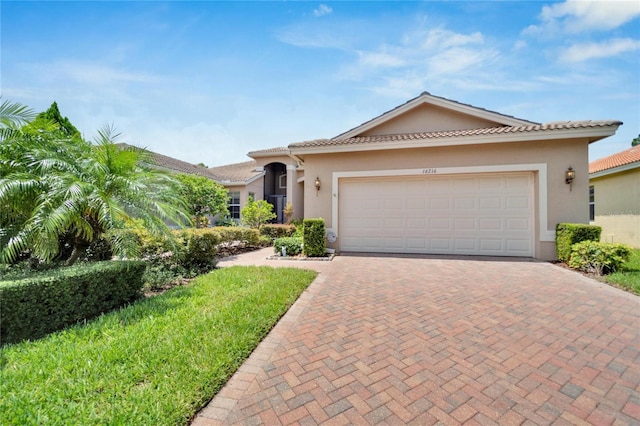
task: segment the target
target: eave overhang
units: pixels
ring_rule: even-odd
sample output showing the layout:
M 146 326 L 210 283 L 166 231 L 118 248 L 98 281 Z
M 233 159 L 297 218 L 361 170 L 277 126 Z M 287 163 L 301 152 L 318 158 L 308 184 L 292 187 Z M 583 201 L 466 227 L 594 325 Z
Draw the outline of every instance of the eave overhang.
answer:
M 562 139 L 587 139 L 589 144 L 615 134 L 621 122 L 612 122 L 611 124 L 594 127 L 573 128 L 565 129 L 548 129 L 531 131 L 496 133 L 481 135 L 476 134 L 465 136 L 448 136 L 413 138 L 405 140 L 398 140 L 391 135 L 387 138 L 380 137 L 381 141 L 359 143 L 340 140 L 327 140 L 317 145 L 304 146 L 297 146 L 293 144 L 289 146 L 292 154 L 299 155 L 371 151 L 383 150 L 421 148 L 464 145 L 520 142 L 553 140 Z

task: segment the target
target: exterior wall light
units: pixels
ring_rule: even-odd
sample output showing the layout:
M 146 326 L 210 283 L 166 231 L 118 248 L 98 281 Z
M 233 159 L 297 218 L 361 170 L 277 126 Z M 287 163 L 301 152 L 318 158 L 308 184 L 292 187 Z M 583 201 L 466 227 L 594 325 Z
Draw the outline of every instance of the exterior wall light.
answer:
M 315 182 L 314 180 L 314 184 L 316 191 L 316 196 L 321 186 L 321 182 L 319 178 L 320 177 L 316 177 Z
M 565 183 L 570 185 L 570 192 L 572 188 L 572 184 L 575 178 L 575 172 L 571 166 L 567 169 L 567 170 L 565 174 Z

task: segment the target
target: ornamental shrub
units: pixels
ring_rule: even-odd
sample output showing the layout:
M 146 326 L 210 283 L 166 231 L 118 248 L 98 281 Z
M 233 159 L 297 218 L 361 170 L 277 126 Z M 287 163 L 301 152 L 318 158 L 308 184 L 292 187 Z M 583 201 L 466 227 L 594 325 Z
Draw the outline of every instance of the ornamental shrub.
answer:
M 282 237 L 274 240 L 274 250 L 276 254 L 282 254 L 282 248 L 284 247 L 286 251 L 286 256 L 295 256 L 301 254 L 303 249 L 303 239 L 299 237 Z
M 586 272 L 601 275 L 608 274 L 616 271 L 628 260 L 631 253 L 631 248 L 623 244 L 613 243 L 603 243 L 595 241 L 585 241 L 574 244 L 572 247 L 571 254 L 568 265 L 572 268 Z
M 245 245 L 252 246 L 258 246 L 260 243 L 260 234 L 258 229 L 239 227 L 215 227 L 211 229 L 219 234 L 221 243 L 225 243 L 230 244 L 230 243 L 239 242 Z
M 220 235 L 216 231 L 205 228 L 200 229 L 190 229 L 183 233 L 183 242 L 185 249 L 181 254 L 181 265 L 188 269 L 192 268 L 196 268 L 204 272 L 213 269 L 216 263 L 216 258 L 218 250 L 217 247 L 220 242 Z
M 303 224 L 304 224 L 303 239 L 304 244 L 303 249 L 304 254 L 309 257 L 320 257 L 325 256 L 326 251 L 325 228 L 325 224 L 324 219 L 320 218 L 315 219 L 304 219 Z
M 287 237 L 293 236 L 296 231 L 296 227 L 292 225 L 282 224 L 264 224 L 260 229 L 260 235 L 266 236 L 274 240 L 278 238 Z
M 146 266 L 143 262 L 131 261 L 107 261 L 76 265 L 30 275 L 21 279 L 0 282 L 0 332 L 1 344 L 13 343 L 28 339 L 36 339 L 80 321 L 94 318 L 101 314 L 118 308 L 141 297 L 142 279 Z
M 593 225 L 564 223 L 559 223 L 556 227 L 556 245 L 557 257 L 560 261 L 567 262 L 571 255 L 572 246 L 577 243 L 584 241 L 600 241 L 601 227 Z

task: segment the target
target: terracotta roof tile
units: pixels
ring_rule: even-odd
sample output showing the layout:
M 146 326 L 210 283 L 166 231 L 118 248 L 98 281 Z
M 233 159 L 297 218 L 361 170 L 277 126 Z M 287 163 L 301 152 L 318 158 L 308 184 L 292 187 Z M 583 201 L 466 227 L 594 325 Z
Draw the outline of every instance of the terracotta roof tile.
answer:
M 232 182 L 245 182 L 263 173 L 256 171 L 257 163 L 256 161 L 249 161 L 209 168 L 219 178 L 221 183 Z
M 434 140 L 444 138 L 465 137 L 498 134 L 536 132 L 554 130 L 606 127 L 623 124 L 621 122 L 612 120 L 604 120 L 600 121 L 589 120 L 585 121 L 568 121 L 526 125 L 522 126 L 509 126 L 462 130 L 397 134 L 387 135 L 382 135 L 362 136 L 344 139 L 320 139 L 296 143 L 289 145 L 290 148 L 324 147 L 329 146 L 354 145 L 383 142 L 421 140 Z
M 589 173 L 594 173 L 637 162 L 640 162 L 640 146 L 635 146 L 623 151 L 594 161 L 589 164 Z

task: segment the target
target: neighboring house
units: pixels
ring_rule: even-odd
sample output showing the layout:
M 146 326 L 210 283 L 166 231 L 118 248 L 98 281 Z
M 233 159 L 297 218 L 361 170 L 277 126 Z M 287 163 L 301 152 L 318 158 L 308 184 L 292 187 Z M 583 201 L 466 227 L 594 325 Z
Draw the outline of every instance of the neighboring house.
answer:
M 263 198 L 276 203 L 292 202 L 296 217 L 322 217 L 326 221 L 329 246 L 340 251 L 505 256 L 521 256 L 548 259 L 555 259 L 555 225 L 560 222 L 588 223 L 588 144 L 615 134 L 621 121 L 570 121 L 539 124 L 425 93 L 334 138 L 295 143 L 287 147 L 250 152 L 252 162 L 209 169 L 216 173 L 225 170 L 243 170 L 225 186 L 239 193 L 239 206 L 252 191 L 258 199 Z M 564 183 L 569 167 L 576 173 L 571 184 Z
M 636 146 L 610 156 L 593 161 L 589 165 L 589 182 L 590 220 L 594 224 L 602 227 L 602 241 L 623 243 L 640 248 L 640 146 Z

